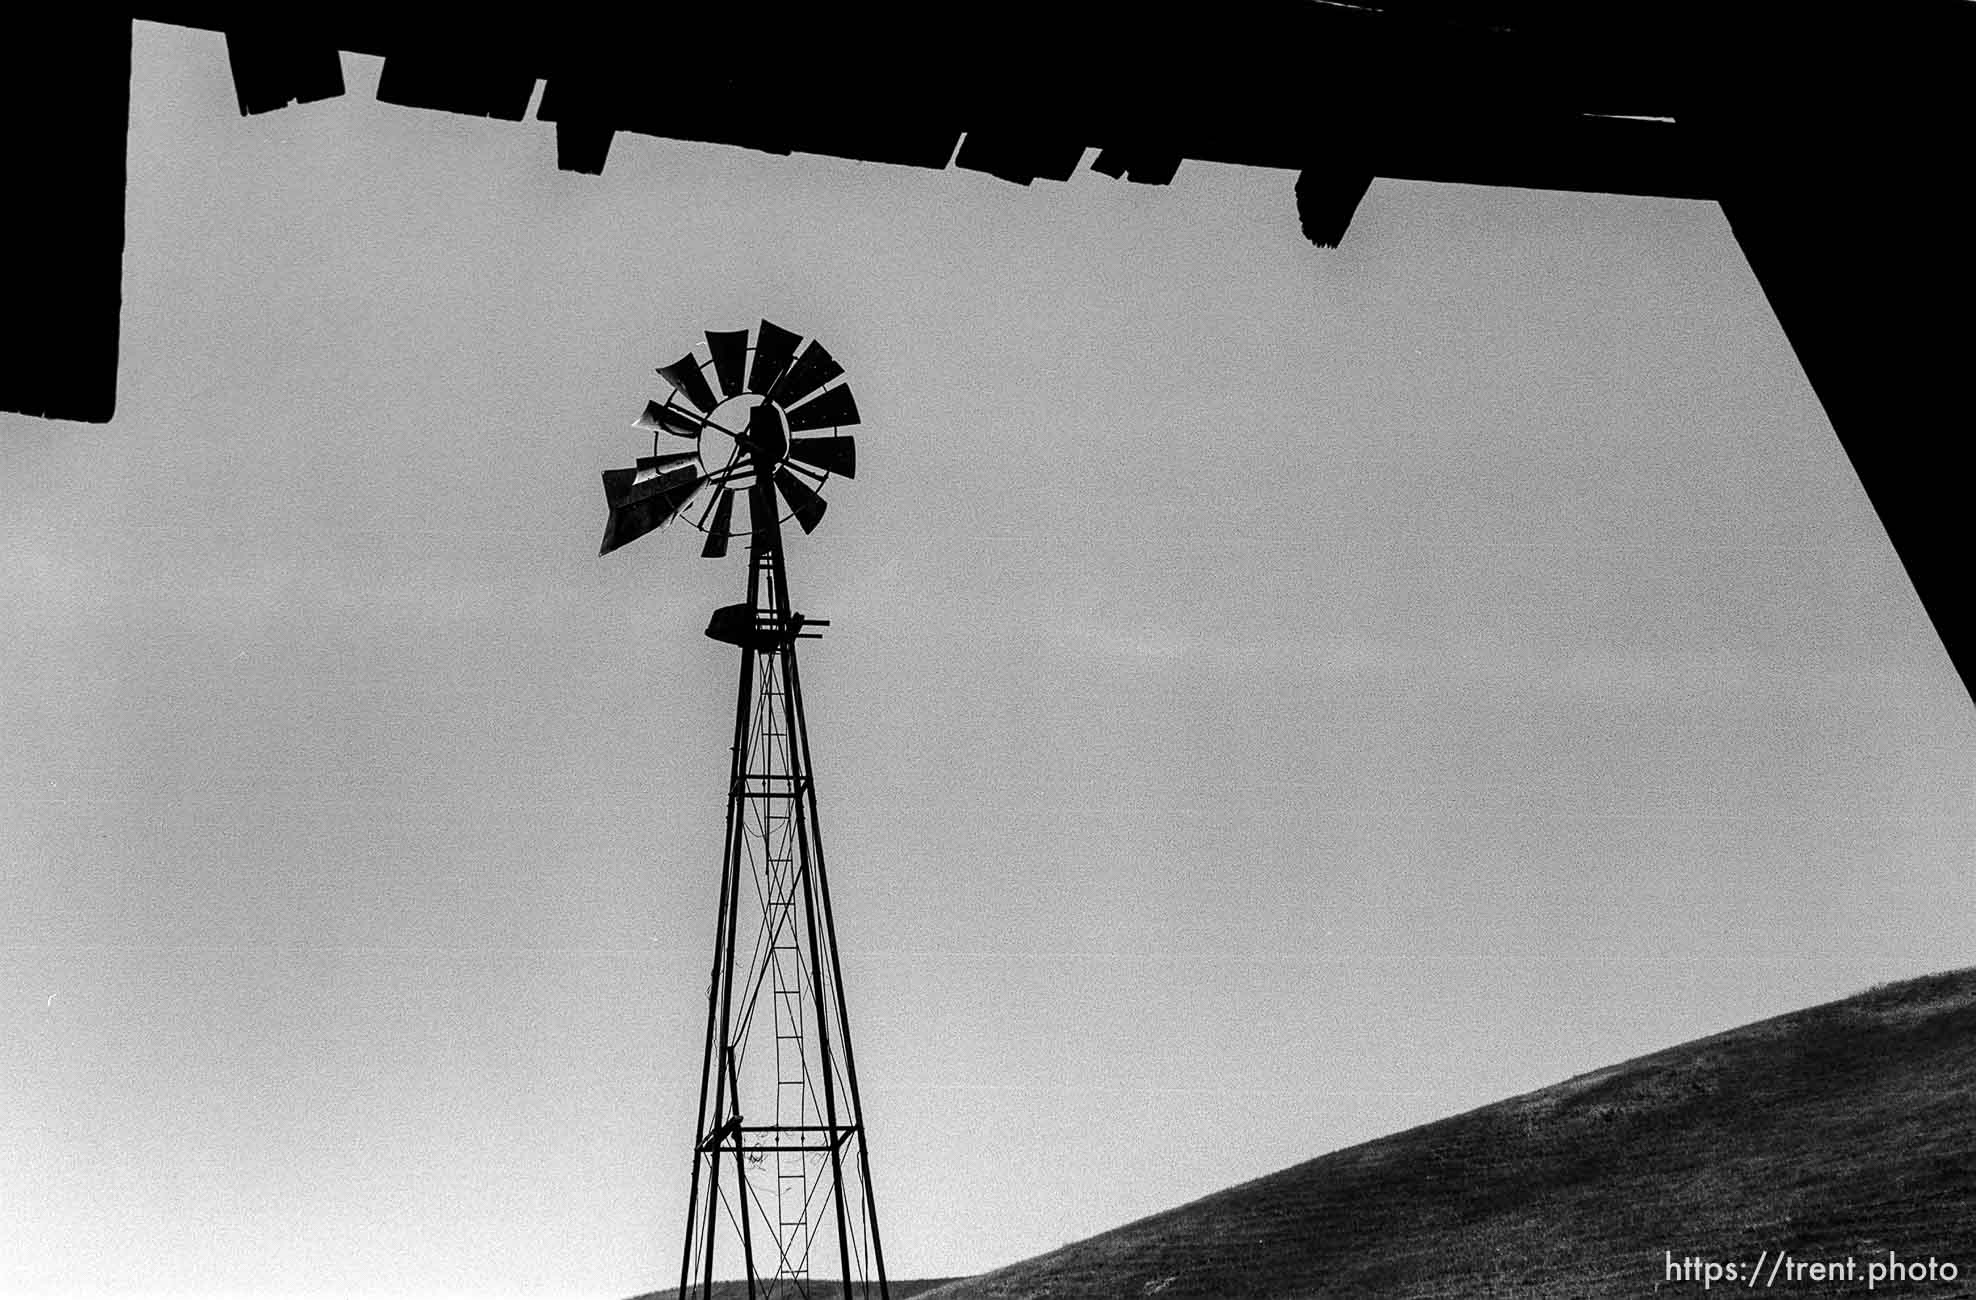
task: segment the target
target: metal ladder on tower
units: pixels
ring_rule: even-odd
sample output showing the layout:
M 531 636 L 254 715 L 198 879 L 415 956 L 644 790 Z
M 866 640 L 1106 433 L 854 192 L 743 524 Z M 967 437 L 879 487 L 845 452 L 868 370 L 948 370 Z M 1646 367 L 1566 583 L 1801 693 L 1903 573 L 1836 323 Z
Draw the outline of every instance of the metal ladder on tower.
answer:
M 797 939 L 799 887 L 796 855 L 793 774 L 786 770 L 771 775 L 762 807 L 769 889 L 766 920 L 773 938 L 769 950 L 771 996 L 773 1001 L 776 1066 L 775 1125 L 797 1131 L 778 1133 L 775 1158 L 778 1251 L 777 1282 L 788 1279 L 802 1295 L 808 1290 L 810 1173 L 807 1152 L 786 1148 L 804 1145 L 803 1130 L 809 1124 L 806 1100 L 809 1086 L 804 1051 L 801 952 Z M 785 687 L 777 667 L 765 667 L 762 726 L 771 768 L 776 756 L 789 756 L 792 738 L 784 734 L 782 704 Z M 785 782 L 792 787 L 787 792 L 774 788 Z

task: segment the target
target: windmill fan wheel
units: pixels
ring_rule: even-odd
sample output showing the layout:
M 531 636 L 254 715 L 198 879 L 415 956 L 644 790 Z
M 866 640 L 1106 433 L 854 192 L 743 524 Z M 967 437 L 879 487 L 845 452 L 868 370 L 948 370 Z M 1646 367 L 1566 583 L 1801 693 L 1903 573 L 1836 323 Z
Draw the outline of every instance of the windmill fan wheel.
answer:
M 754 531 L 772 513 L 777 522 L 794 519 L 805 534 L 814 530 L 828 506 L 820 491 L 832 477 L 855 477 L 855 438 L 840 431 L 859 421 L 855 401 L 840 366 L 820 343 L 792 332 L 763 319 L 750 337 L 750 330 L 705 332 L 705 357 L 696 349 L 655 371 L 672 389 L 663 399 L 649 400 L 634 426 L 652 432 L 653 451 L 630 468 L 603 472 L 609 519 L 600 554 L 608 553 L 678 518 L 705 534 L 703 556 L 723 556 L 730 538 Z M 666 441 L 668 436 L 690 443 L 690 449 Z

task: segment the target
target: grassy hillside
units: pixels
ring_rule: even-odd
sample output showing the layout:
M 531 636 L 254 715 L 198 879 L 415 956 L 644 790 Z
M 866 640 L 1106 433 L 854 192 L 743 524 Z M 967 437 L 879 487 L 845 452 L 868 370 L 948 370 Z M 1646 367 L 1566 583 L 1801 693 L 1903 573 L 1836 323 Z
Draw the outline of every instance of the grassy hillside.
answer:
M 1442 1121 L 1321 1157 L 1036 1258 L 929 1293 L 923 1300 L 1234 1297 L 1624 1297 L 1702 1293 L 1702 1278 L 1667 1280 L 1665 1253 L 1747 1268 L 1784 1250 L 1797 1262 L 1855 1260 L 1851 1281 L 1778 1274 L 1764 1289 L 1792 1295 L 1864 1294 L 1870 1264 L 1953 1261 L 1958 1280 L 1879 1282 L 1874 1294 L 1976 1297 L 1976 969 L 1914 980 L 1684 1044 Z

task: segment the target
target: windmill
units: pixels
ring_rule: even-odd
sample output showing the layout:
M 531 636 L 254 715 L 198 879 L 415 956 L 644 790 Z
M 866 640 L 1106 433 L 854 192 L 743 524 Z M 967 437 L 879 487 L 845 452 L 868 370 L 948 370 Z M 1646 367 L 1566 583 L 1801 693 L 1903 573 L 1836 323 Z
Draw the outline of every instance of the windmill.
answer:
M 724 557 L 731 537 L 748 537 L 748 600 L 715 610 L 705 634 L 741 649 L 724 848 L 679 1296 L 711 1297 L 715 1275 L 746 1278 L 748 1296 L 771 1300 L 825 1293 L 886 1300 L 888 1294 L 821 838 L 795 646 L 827 621 L 806 619 L 792 608 L 784 564 L 782 524 L 792 519 L 808 535 L 825 514 L 824 483 L 855 476 L 855 440 L 838 431 L 859 421 L 842 368 L 820 344 L 763 320 L 754 331 L 707 331 L 705 360 L 695 350 L 657 370 L 672 392 L 648 404 L 635 425 L 653 433 L 652 454 L 602 476 L 610 513 L 600 553 L 605 555 L 675 519 L 704 533 L 702 556 Z

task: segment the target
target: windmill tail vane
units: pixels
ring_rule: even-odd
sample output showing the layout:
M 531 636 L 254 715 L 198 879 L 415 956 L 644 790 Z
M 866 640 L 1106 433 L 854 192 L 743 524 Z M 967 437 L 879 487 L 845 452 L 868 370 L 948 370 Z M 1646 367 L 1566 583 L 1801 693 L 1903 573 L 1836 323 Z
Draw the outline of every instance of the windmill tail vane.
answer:
M 704 347 L 656 370 L 672 391 L 647 403 L 635 426 L 652 434 L 651 454 L 603 475 L 608 517 L 600 554 L 608 554 L 678 518 L 704 534 L 702 556 L 724 557 L 730 537 L 748 537 L 747 600 L 714 610 L 705 635 L 741 651 L 702 1068 L 678 1295 L 711 1300 L 716 1279 L 745 1278 L 751 1298 L 785 1300 L 822 1294 L 889 1300 L 870 1163 L 827 875 L 795 645 L 829 623 L 795 612 L 790 599 L 780 524 L 792 519 L 806 535 L 823 519 L 830 480 L 855 476 L 856 405 L 838 362 L 818 343 L 764 321 L 752 331 L 708 331 Z

